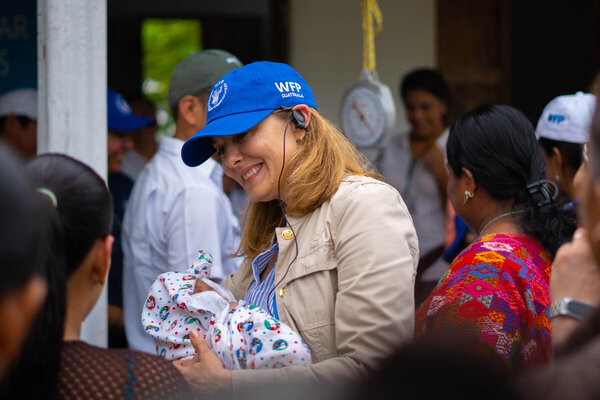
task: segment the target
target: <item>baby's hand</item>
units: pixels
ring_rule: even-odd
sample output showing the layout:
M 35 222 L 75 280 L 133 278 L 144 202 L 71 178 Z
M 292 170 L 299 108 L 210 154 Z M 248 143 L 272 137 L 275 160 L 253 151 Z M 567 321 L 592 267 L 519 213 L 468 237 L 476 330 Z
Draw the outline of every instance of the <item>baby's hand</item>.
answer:
M 202 280 L 197 278 L 193 294 L 207 291 L 214 291 L 214 289 L 212 288 Z

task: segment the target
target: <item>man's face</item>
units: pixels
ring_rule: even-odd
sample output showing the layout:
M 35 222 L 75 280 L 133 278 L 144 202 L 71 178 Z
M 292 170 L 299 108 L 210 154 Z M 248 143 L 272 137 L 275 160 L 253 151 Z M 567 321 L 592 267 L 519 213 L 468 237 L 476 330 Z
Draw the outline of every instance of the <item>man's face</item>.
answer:
M 23 159 L 35 156 L 37 152 L 37 121 L 24 117 L 19 117 L 15 115 L 9 115 L 6 119 L 3 127 L 2 136 L 5 142 Z
M 109 130 L 107 137 L 108 141 L 107 144 L 108 166 L 108 174 L 118 172 L 121 170 L 121 165 L 126 151 L 133 148 L 133 141 L 128 133 L 113 131 Z

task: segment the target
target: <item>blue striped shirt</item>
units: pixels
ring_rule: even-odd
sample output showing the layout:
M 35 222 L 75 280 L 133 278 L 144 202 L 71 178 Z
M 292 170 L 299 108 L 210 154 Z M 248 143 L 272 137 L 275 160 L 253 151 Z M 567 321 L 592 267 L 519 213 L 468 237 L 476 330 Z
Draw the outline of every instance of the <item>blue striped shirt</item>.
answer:
M 278 243 L 276 242 L 272 247 L 259 255 L 252 261 L 252 267 L 254 280 L 250 286 L 244 298 L 247 304 L 258 306 L 262 308 L 271 315 L 276 318 L 278 318 L 277 309 L 275 299 L 275 272 L 277 264 L 275 266 L 270 272 L 268 276 L 261 282 L 260 278 L 261 274 L 265 269 L 272 256 L 278 252 Z

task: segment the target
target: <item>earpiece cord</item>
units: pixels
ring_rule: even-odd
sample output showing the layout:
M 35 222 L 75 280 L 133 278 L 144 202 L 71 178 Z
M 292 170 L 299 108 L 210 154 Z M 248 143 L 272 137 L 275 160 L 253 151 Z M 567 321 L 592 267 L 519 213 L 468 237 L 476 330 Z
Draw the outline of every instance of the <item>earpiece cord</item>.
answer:
M 267 304 L 268 310 L 272 316 L 274 309 L 271 309 L 271 305 L 269 300 L 274 293 L 276 287 L 284 280 L 288 273 L 292 264 L 294 263 L 298 256 L 299 252 L 298 245 L 295 232 L 293 228 L 287 219 L 281 198 L 281 180 L 285 166 L 285 142 L 287 131 L 292 120 L 291 117 L 289 121 L 288 121 L 284 130 L 283 141 L 283 156 L 282 167 L 279 175 L 278 182 L 278 199 L 279 205 L 281 209 L 284 225 L 289 227 L 292 232 L 295 245 L 295 256 L 287 267 L 285 272 L 281 279 L 273 285 L 273 287 L 269 293 L 267 297 Z M 276 302 L 275 297 L 273 300 L 274 304 Z

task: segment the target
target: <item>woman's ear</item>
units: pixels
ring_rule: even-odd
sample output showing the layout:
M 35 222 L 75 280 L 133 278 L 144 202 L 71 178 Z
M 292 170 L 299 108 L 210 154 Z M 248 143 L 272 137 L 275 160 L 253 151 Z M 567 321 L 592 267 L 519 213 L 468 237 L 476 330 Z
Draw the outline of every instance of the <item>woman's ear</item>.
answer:
M 311 111 L 310 109 L 307 105 L 301 104 L 293 107 L 293 111 L 297 111 L 300 112 L 304 119 L 304 128 L 308 128 L 311 118 Z
M 464 187 L 465 185 L 465 190 L 467 190 L 474 194 L 477 188 L 477 185 L 471 171 L 464 167 L 462 169 L 462 173 L 460 179 L 462 180 Z
M 557 147 L 553 147 L 551 156 L 547 158 L 549 158 L 550 163 L 554 164 L 555 171 L 562 171 L 565 166 L 563 157 L 558 148 Z
M 192 126 L 197 127 L 206 123 L 206 105 L 201 102 L 197 97 L 190 95 L 186 95 L 179 100 L 178 107 L 178 115 L 186 121 L 186 123 Z
M 94 247 L 95 257 L 92 269 L 92 271 L 97 278 L 100 284 L 104 284 L 107 278 L 111 260 L 112 249 L 114 242 L 114 238 L 111 234 L 102 239 L 98 239 Z

